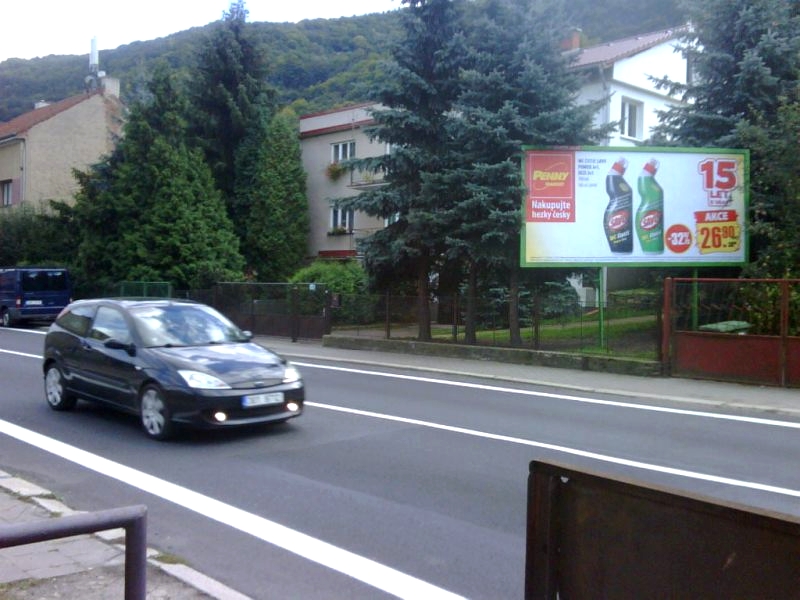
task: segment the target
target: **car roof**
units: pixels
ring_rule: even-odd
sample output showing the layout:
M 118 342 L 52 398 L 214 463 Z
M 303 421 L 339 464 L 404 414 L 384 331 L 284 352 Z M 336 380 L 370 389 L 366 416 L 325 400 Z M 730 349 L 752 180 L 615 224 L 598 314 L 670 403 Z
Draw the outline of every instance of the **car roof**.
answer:
M 101 298 L 95 298 L 78 300 L 72 303 L 74 305 L 114 305 L 126 309 L 141 307 L 178 306 L 203 306 L 201 303 L 187 299 L 163 298 L 152 298 L 106 297 Z

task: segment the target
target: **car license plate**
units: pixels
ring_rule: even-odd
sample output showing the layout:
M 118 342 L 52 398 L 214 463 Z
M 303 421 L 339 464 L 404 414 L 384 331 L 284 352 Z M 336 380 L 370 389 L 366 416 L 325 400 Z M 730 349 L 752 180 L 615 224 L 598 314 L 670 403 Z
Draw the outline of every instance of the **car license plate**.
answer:
M 272 392 L 274 393 L 269 393 L 249 395 L 242 398 L 242 406 L 246 408 L 259 406 L 279 404 L 283 402 L 283 392 Z

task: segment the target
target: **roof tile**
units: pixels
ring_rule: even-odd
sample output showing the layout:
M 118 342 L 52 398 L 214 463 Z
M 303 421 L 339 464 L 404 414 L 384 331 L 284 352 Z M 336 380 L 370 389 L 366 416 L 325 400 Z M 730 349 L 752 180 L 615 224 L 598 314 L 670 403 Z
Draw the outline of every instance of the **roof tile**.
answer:
M 669 40 L 676 38 L 685 32 L 686 28 L 680 27 L 642 34 L 627 38 L 612 41 L 595 46 L 582 49 L 577 55 L 574 67 L 581 68 L 597 65 L 602 66 L 609 66 L 615 62 L 642 52 Z

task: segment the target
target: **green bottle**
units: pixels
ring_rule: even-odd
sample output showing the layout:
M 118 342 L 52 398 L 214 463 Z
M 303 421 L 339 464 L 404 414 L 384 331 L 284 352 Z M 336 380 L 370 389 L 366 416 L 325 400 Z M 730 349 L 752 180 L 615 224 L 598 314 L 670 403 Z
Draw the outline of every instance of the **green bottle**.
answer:
M 664 250 L 664 243 L 663 190 L 655 179 L 655 175 L 659 166 L 658 160 L 652 159 L 645 164 L 638 180 L 638 191 L 641 198 L 641 202 L 636 212 L 635 221 L 635 227 L 641 250 L 648 254 L 661 254 Z

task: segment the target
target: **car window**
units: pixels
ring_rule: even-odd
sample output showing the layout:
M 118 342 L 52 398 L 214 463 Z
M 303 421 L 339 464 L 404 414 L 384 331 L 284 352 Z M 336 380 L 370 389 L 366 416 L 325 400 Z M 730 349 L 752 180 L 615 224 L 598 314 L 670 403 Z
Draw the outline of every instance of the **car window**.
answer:
M 109 307 L 101 306 L 98 310 L 91 329 L 89 333 L 89 337 L 101 341 L 105 341 L 112 338 L 124 344 L 131 343 L 132 339 L 131 333 L 123 315 L 119 310 Z
M 82 337 L 86 335 L 92 320 L 94 313 L 95 305 L 77 305 L 69 308 L 65 311 L 56 319 L 56 323 L 65 330 Z
M 169 305 L 167 306 L 150 306 L 132 310 L 134 321 L 145 346 L 190 346 L 242 341 L 244 337 L 241 331 L 236 326 L 214 310 L 203 306 L 187 305 Z

